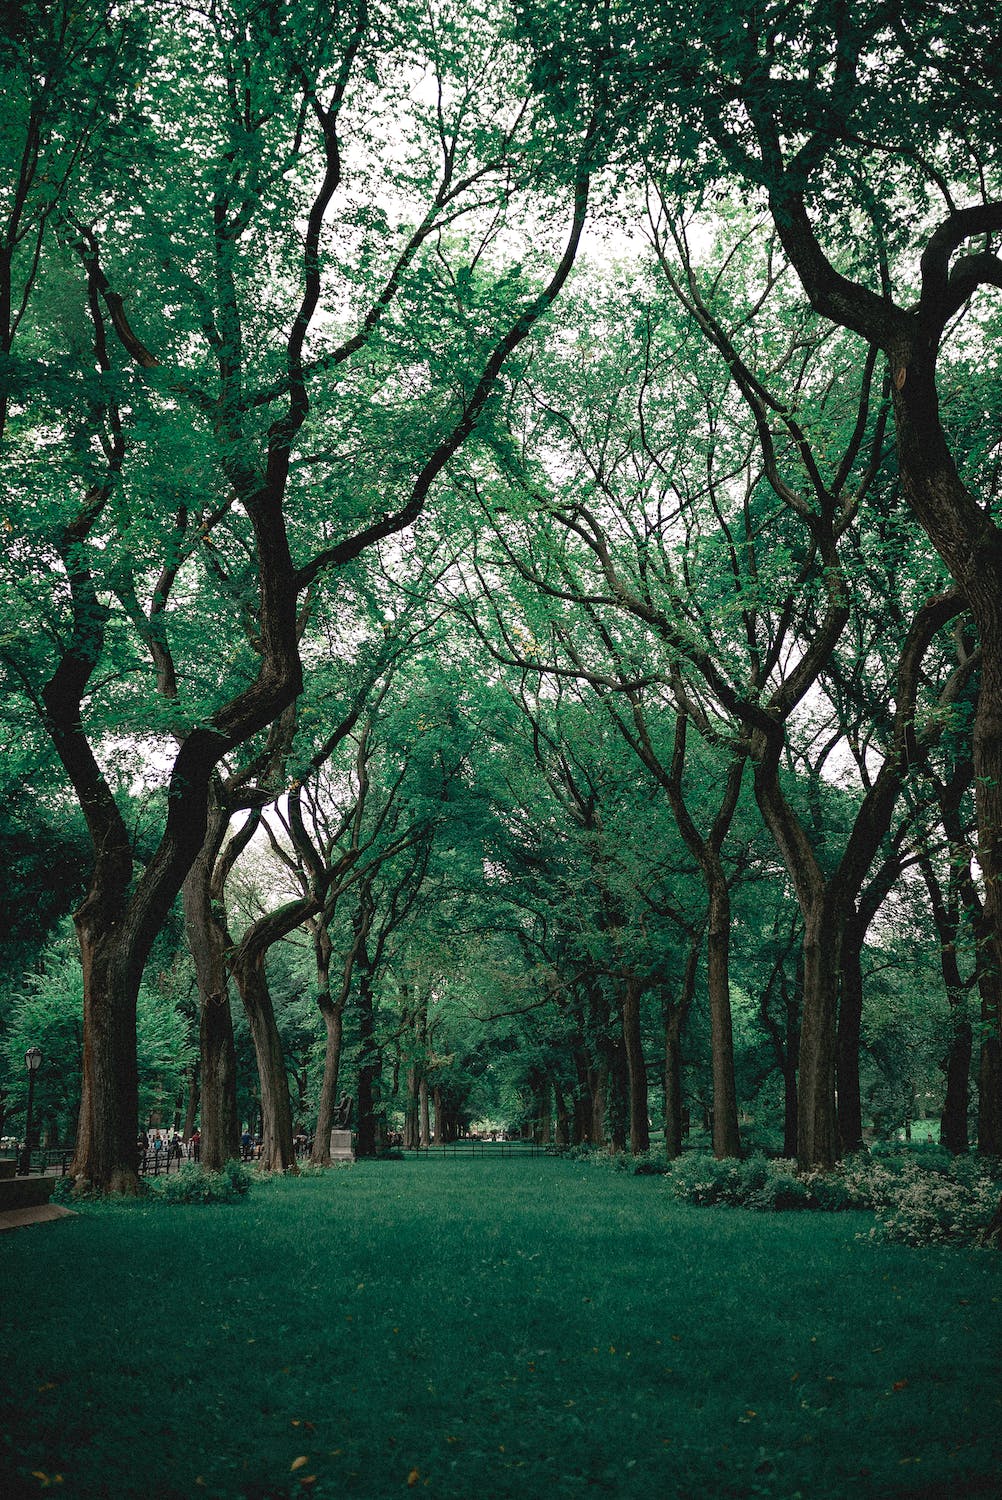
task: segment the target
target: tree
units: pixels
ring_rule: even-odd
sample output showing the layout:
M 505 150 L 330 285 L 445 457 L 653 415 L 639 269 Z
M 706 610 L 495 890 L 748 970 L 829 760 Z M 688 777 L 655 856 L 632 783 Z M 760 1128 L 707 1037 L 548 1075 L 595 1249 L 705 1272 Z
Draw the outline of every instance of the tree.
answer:
M 1000 63 L 994 29 L 982 6 L 965 0 L 943 13 L 927 5 L 817 3 L 806 12 L 764 8 L 754 0 L 679 6 L 667 1 L 652 7 L 618 9 L 607 25 L 624 41 L 617 94 L 634 130 L 634 160 L 672 178 L 673 198 L 701 202 L 716 189 L 753 195 L 766 205 L 787 256 L 817 317 L 856 336 L 860 369 L 877 352 L 885 359 L 901 487 L 913 516 L 939 554 L 975 624 L 982 655 L 978 704 L 972 728 L 980 864 L 984 878 L 986 967 L 991 994 L 979 1066 L 983 1095 L 998 1099 L 1002 1088 L 1002 531 L 994 513 L 998 495 L 996 466 L 983 460 L 998 444 L 998 406 L 988 395 L 979 413 L 977 441 L 951 411 L 956 387 L 967 376 L 960 326 L 970 327 L 1002 277 L 994 242 L 1002 223 L 1002 194 L 994 116 Z M 569 12 L 591 26 L 591 7 L 572 4 L 559 10 L 565 37 Z M 555 39 L 549 58 L 570 61 Z M 1002 1140 L 990 1138 L 983 1149 L 1002 1152 Z
M 3 52 L 6 142 L 20 165 L 0 265 L 11 554 L 17 564 L 5 604 L 4 662 L 48 733 L 86 818 L 94 851 L 89 889 L 77 916 L 85 985 L 84 1082 L 74 1173 L 79 1186 L 136 1191 L 135 999 L 149 948 L 203 843 L 213 773 L 221 759 L 272 723 L 301 691 L 300 609 L 304 596 L 420 515 L 440 473 L 481 422 L 506 361 L 557 296 L 572 266 L 586 213 L 598 101 L 593 96 L 564 149 L 528 150 L 537 120 L 518 49 L 505 35 L 502 12 L 400 11 L 361 1 L 336 10 L 311 5 L 283 13 L 239 0 L 202 14 L 197 7 L 23 9 L 23 30 Z M 140 872 L 106 766 L 123 736 L 144 742 L 163 767 L 161 838 Z M 522 193 L 550 194 L 571 205 L 568 233 L 549 276 L 534 277 L 490 251 Z M 382 115 L 398 120 L 399 151 L 371 152 L 369 124 Z M 400 225 L 374 205 L 387 196 Z M 502 78 L 524 82 L 501 98 Z M 432 91 L 414 90 L 423 71 Z

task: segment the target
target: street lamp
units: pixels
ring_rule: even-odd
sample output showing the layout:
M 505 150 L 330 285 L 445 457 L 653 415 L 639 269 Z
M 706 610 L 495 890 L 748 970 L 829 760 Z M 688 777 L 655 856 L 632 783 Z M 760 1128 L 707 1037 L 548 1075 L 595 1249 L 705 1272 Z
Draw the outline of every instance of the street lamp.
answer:
M 28 1090 L 25 1131 L 25 1143 L 19 1168 L 20 1175 L 28 1175 L 30 1171 L 30 1148 L 32 1127 L 33 1097 L 35 1078 L 42 1060 L 41 1051 L 36 1047 L 30 1047 L 24 1055 L 25 1064 L 28 1075 Z

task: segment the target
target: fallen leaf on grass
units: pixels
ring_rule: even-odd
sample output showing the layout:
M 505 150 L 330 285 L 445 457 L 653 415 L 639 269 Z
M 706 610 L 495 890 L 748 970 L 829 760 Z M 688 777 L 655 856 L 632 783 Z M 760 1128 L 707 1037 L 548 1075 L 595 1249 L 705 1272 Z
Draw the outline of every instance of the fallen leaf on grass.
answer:
M 409 1472 L 407 1479 L 407 1483 L 409 1487 L 415 1486 L 418 1482 L 420 1478 L 420 1472 L 416 1467 Z
M 290 1472 L 293 1472 L 305 1466 L 308 1462 L 308 1456 L 300 1456 L 294 1459 L 290 1467 Z

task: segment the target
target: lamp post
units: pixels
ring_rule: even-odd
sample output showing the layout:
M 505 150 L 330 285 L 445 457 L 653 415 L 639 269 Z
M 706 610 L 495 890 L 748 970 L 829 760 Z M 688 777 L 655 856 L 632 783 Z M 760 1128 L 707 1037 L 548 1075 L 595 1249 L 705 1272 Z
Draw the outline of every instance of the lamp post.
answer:
M 20 1175 L 28 1175 L 30 1171 L 30 1159 L 34 1083 L 42 1058 L 40 1050 L 36 1047 L 31 1047 L 24 1055 L 25 1064 L 28 1075 L 28 1090 L 25 1131 L 25 1143 L 19 1168 Z

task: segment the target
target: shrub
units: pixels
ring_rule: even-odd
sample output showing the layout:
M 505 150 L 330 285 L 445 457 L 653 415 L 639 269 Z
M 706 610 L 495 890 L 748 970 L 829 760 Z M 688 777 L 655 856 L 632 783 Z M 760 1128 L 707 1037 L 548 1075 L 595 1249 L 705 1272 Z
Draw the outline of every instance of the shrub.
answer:
M 68 1174 L 57 1177 L 52 1190 L 51 1201 L 58 1204 L 67 1204 L 71 1201 L 73 1194 L 74 1178 Z
M 754 1155 L 743 1161 L 731 1159 L 720 1161 L 705 1153 L 689 1153 L 669 1166 L 669 1189 L 680 1200 L 698 1205 L 723 1204 L 763 1211 L 810 1209 L 829 1211 L 860 1209 L 875 1211 L 877 1222 L 870 1236 L 913 1244 L 969 1243 L 984 1242 L 998 1210 L 1002 1184 L 985 1163 L 976 1159 L 926 1158 L 908 1152 L 874 1158 L 862 1153 L 849 1158 L 832 1172 L 799 1174 L 794 1161 Z
M 672 1163 L 668 1174 L 670 1191 L 683 1201 L 703 1206 L 718 1203 L 741 1203 L 740 1181 L 744 1164 L 734 1159 L 719 1160 L 707 1153 L 690 1152 L 685 1154 Z
M 663 1148 L 656 1150 L 652 1149 L 634 1156 L 626 1156 L 626 1170 L 635 1175 L 666 1175 L 670 1169 L 670 1164 L 667 1159 Z
M 154 1179 L 149 1185 L 150 1197 L 171 1204 L 201 1204 L 235 1202 L 247 1194 L 253 1179 L 247 1168 L 237 1160 L 226 1161 L 220 1172 L 205 1171 L 195 1163 L 185 1164 L 177 1173 Z
M 752 1158 L 744 1165 L 751 1169 L 747 1175 L 747 1187 L 743 1199 L 745 1206 L 764 1211 L 779 1211 L 819 1206 L 814 1197 L 810 1180 L 799 1176 L 795 1161 L 784 1158 L 769 1161 L 764 1158 Z
M 951 1167 L 948 1172 L 926 1171 L 913 1167 L 899 1176 L 877 1209 L 877 1223 L 871 1233 L 871 1237 L 917 1245 L 977 1243 L 982 1240 L 992 1221 L 999 1204 L 1000 1183 L 984 1165 L 963 1162 Z
M 589 1143 L 580 1143 L 575 1145 L 560 1147 L 551 1147 L 547 1149 L 552 1153 L 558 1155 L 567 1160 L 576 1161 L 587 1161 L 599 1154 Z

